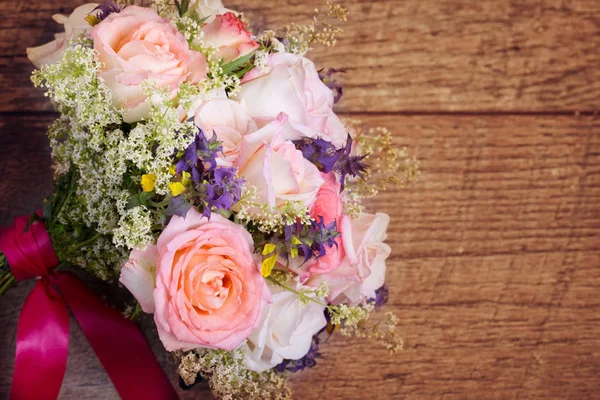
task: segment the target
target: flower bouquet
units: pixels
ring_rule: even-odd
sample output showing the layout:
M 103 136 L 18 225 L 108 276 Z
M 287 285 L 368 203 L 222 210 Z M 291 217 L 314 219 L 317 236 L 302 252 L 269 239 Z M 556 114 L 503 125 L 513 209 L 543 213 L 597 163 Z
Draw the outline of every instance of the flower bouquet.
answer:
M 333 46 L 348 10 L 330 3 L 307 26 L 293 25 L 253 34 L 240 13 L 224 8 L 219 0 L 155 0 L 148 4 L 85 4 L 68 16 L 54 16 L 66 29 L 51 43 L 27 50 L 30 60 L 38 67 L 31 80 L 44 89 L 61 116 L 48 129 L 57 187 L 38 214 L 20 221 L 0 239 L 2 292 L 21 275 L 15 266 L 23 263 L 21 237 L 27 235 L 54 260 L 47 269 L 82 268 L 106 281 L 117 280 L 134 295 L 131 304 L 124 305 L 124 314 L 133 320 L 141 312 L 153 314 L 160 340 L 179 362 L 178 372 L 186 386 L 205 378 L 217 398 L 282 399 L 292 396 L 285 383 L 287 375 L 316 365 L 321 341 L 333 334 L 373 337 L 394 353 L 402 344 L 394 329 L 398 319 L 390 313 L 374 322 L 369 314 L 386 301 L 385 273 L 390 247 L 384 243 L 390 218 L 384 213 L 366 213 L 361 202 L 392 184 L 401 185 L 417 177 L 418 161 L 392 145 L 391 133 L 384 128 L 366 128 L 358 121 L 342 121 L 332 109 L 343 93 L 336 69 L 320 70 L 304 55 L 315 45 Z M 65 298 L 80 324 L 75 299 L 68 299 L 66 286 L 44 272 Z

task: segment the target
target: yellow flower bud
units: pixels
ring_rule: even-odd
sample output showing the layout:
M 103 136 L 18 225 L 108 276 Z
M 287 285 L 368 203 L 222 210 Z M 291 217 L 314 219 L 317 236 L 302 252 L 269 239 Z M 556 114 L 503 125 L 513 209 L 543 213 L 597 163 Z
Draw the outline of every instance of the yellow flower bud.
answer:
M 169 183 L 169 187 L 173 196 L 178 196 L 186 191 L 186 189 L 184 185 L 180 182 L 175 182 L 173 183 Z
M 151 192 L 154 190 L 156 179 L 157 181 L 157 176 L 154 174 L 143 174 L 141 180 L 141 185 L 144 192 Z

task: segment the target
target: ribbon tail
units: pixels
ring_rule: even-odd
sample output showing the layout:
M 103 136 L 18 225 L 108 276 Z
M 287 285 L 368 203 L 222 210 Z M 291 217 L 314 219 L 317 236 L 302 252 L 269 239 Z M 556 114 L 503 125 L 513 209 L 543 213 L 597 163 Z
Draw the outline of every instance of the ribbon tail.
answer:
M 57 400 L 64 376 L 68 357 L 69 333 L 69 316 L 68 309 L 62 298 L 50 284 L 46 278 L 38 281 L 26 300 L 23 307 L 18 321 L 15 366 L 10 396 L 10 400 Z
M 107 305 L 84 285 L 76 276 L 70 273 L 61 273 L 53 278 L 77 321 L 120 395 L 125 400 L 177 400 L 178 397 L 166 375 L 160 366 L 141 332 L 134 322 L 125 318 L 121 313 Z

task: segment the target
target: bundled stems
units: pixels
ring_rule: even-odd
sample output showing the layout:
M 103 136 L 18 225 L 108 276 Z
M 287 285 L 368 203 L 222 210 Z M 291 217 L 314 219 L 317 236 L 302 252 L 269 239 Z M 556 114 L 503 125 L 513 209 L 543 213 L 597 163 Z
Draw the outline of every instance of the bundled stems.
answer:
M 6 257 L 3 253 L 0 252 L 0 295 L 2 295 L 12 286 L 16 283 L 16 280 L 10 271 Z

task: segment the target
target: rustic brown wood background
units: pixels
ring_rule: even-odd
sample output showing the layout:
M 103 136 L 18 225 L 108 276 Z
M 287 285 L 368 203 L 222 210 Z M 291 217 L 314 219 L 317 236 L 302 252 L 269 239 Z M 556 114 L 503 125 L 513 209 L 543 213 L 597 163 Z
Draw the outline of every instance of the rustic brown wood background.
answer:
M 595 116 L 600 107 L 600 0 L 346 0 L 352 15 L 337 48 L 311 53 L 319 66 L 347 69 L 344 79 L 346 94 L 338 109 L 341 113 L 393 128 L 398 145 L 407 145 L 422 161 L 422 180 L 409 188 L 382 194 L 373 206 L 392 215 L 389 243 L 395 249 L 389 263 L 390 302 L 387 308 L 400 316 L 406 351 L 392 357 L 372 342 L 334 337 L 324 348 L 325 358 L 318 368 L 294 376 L 291 383 L 298 399 L 600 399 L 600 120 Z M 28 82 L 32 68 L 25 56 L 25 47 L 46 43 L 57 28 L 50 18 L 55 12 L 69 13 L 80 0 L 0 1 L 0 224 L 36 208 L 53 187 L 45 128 L 55 118 L 50 103 Z M 61 394 L 62 399 L 114 399 L 119 398 L 78 328 L 73 326 L 68 367 Z M 277 27 L 292 19 L 304 23 L 325 0 L 231 0 L 225 4 L 244 11 L 256 27 Z M 17 320 L 22 303 L 33 284 L 24 282 L 0 300 L 0 398 L 6 398 L 11 382 Z M 175 371 L 146 319 L 143 325 L 156 353 L 176 385 Z M 210 398 L 206 386 L 180 393 L 183 399 Z

